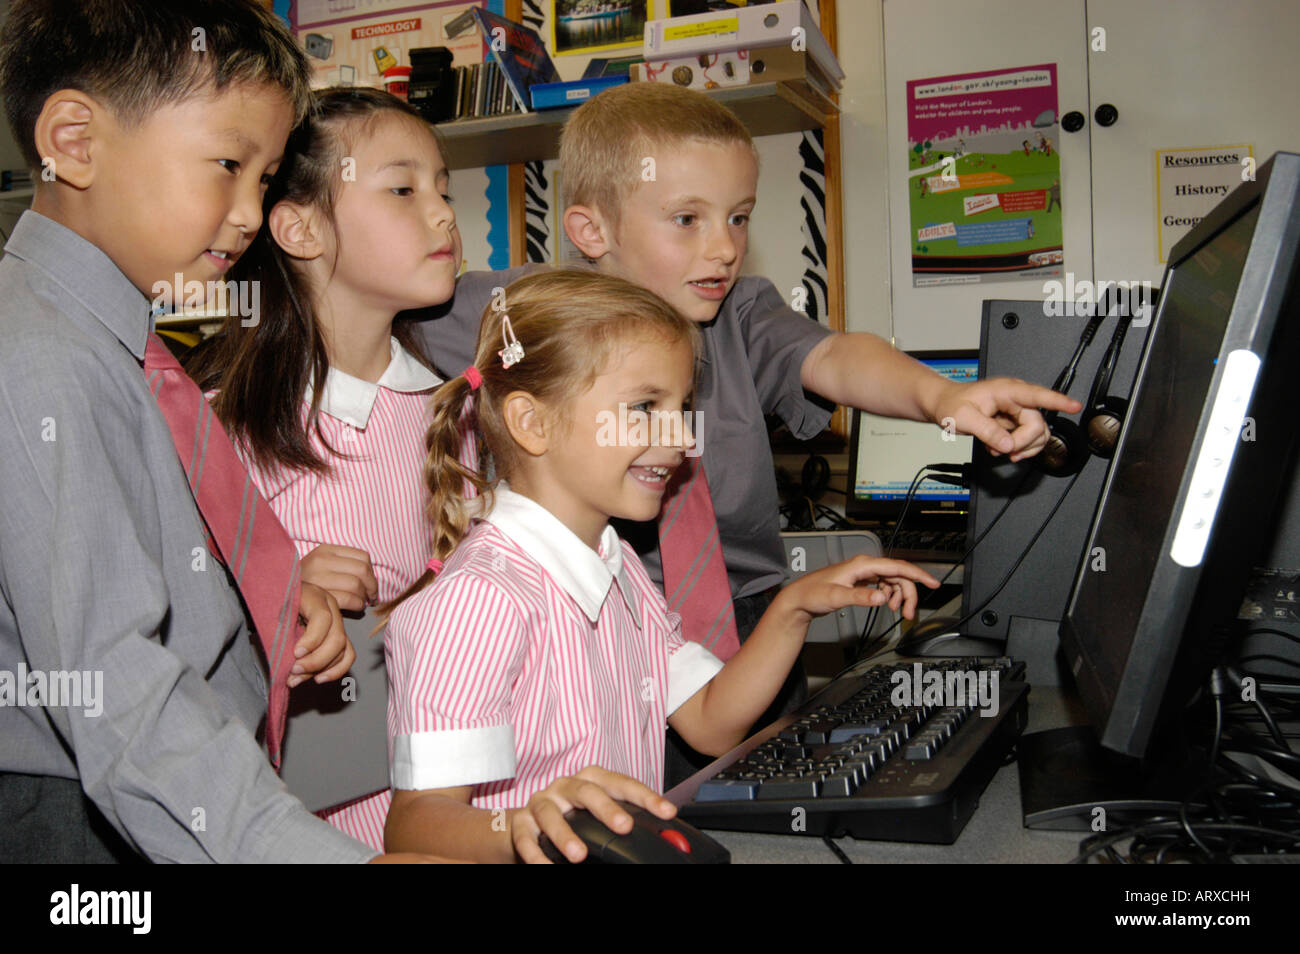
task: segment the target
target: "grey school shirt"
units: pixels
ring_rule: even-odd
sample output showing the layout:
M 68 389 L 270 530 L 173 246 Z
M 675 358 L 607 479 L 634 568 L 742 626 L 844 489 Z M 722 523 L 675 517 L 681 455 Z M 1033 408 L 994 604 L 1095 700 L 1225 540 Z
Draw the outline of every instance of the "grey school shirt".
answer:
M 253 737 L 268 704 L 264 668 L 234 586 L 221 564 L 206 554 L 201 520 L 168 428 L 145 381 L 141 364 L 150 327 L 149 303 L 104 253 L 71 231 L 29 210 L 20 219 L 0 261 L 0 654 L 0 771 L 79 779 L 83 789 L 127 842 L 156 862 L 361 862 L 375 853 L 312 815 L 286 790 Z
M 802 364 L 808 353 L 832 331 L 790 308 L 770 281 L 759 277 L 741 276 L 711 322 L 702 325 L 703 356 L 697 379 L 693 408 L 702 414 L 702 459 L 712 495 L 733 597 L 749 596 L 785 581 L 787 567 L 779 533 L 777 485 L 763 414 L 776 414 L 798 439 L 810 439 L 828 424 L 834 405 L 804 390 L 801 381 Z M 539 267 L 527 265 L 499 272 L 469 272 L 459 279 L 453 299 L 447 305 L 406 316 L 428 318 L 415 325 L 427 352 L 445 378 L 459 374 L 473 359 L 480 321 L 494 290 Z M 619 531 L 638 551 L 653 579 L 662 586 L 662 571 L 654 525 L 620 523 Z

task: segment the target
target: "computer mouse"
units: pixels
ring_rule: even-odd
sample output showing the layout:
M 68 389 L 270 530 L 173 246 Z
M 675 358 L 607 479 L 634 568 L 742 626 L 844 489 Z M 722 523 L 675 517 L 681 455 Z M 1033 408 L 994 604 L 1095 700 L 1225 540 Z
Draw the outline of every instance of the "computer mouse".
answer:
M 948 616 L 931 616 L 914 624 L 900 639 L 895 648 L 896 653 L 903 656 L 921 655 L 941 644 L 952 641 L 960 636 L 955 626 L 961 621 L 956 617 Z
M 664 820 L 637 806 L 619 803 L 633 819 L 633 828 L 626 834 L 617 834 L 586 809 L 575 809 L 565 814 L 565 820 L 589 850 L 585 862 L 601 864 L 730 864 L 730 854 L 722 845 L 692 826 L 676 819 Z M 538 843 L 548 858 L 558 864 L 572 863 L 543 833 Z
M 927 656 L 1001 656 L 1005 651 L 1005 644 L 1000 641 L 963 634 L 955 628 L 961 619 L 949 616 L 931 616 L 914 625 L 899 641 L 894 648 L 895 654 L 906 657 Z

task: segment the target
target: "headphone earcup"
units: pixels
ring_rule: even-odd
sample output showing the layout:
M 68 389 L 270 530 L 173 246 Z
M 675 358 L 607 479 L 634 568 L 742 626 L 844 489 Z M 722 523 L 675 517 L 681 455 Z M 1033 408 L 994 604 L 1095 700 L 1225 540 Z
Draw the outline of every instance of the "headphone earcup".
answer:
M 801 473 L 801 482 L 804 496 L 816 502 L 823 496 L 829 486 L 831 474 L 829 462 L 825 458 L 818 455 L 812 455 L 805 461 Z
M 1127 408 L 1127 401 L 1115 398 L 1107 397 L 1101 404 L 1088 412 L 1082 423 L 1089 451 L 1097 456 L 1108 459 L 1112 457 L 1117 444 Z
M 1049 425 L 1049 438 L 1044 447 L 1034 459 L 1037 467 L 1046 474 L 1057 477 L 1071 476 L 1081 470 L 1089 457 L 1087 442 L 1083 432 L 1079 425 L 1070 420 L 1057 418 Z

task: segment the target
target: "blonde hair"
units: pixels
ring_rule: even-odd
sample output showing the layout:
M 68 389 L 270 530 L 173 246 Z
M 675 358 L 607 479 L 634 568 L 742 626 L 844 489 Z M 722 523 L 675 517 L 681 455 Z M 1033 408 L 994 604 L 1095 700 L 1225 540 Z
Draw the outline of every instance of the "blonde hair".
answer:
M 744 144 L 758 156 L 747 128 L 732 111 L 704 93 L 666 83 L 640 82 L 610 88 L 582 104 L 565 124 L 561 137 L 559 174 L 565 208 L 576 204 L 597 207 L 617 229 L 623 205 L 642 180 L 644 158 L 691 140 L 723 145 Z
M 528 275 L 510 284 L 484 312 L 473 362 L 483 381 L 476 391 L 463 374 L 443 384 L 432 396 L 424 466 L 424 482 L 429 494 L 427 513 L 433 526 L 434 557 L 445 561 L 467 533 L 473 514 L 490 509 L 494 487 L 516 469 L 520 457 L 504 416 L 504 401 L 511 392 L 523 391 L 559 410 L 563 427 L 571 424 L 564 411 L 600 377 L 618 348 L 634 341 L 687 342 L 698 361 L 700 346 L 698 327 L 653 293 L 623 279 L 586 269 L 554 269 Z M 505 314 L 525 354 L 521 361 L 505 369 L 497 352 L 504 347 L 502 331 Z M 480 436 L 479 459 L 475 467 L 466 467 L 459 459 L 462 432 L 476 425 Z M 435 575 L 427 570 L 405 593 L 379 610 L 385 615 L 403 600 L 425 588 Z M 484 499 L 475 503 L 464 496 L 468 484 Z

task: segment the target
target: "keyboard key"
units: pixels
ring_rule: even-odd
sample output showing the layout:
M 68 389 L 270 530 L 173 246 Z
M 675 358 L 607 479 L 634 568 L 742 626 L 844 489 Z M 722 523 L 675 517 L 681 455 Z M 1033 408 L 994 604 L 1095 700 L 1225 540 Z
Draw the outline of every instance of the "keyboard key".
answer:
M 809 778 L 805 779 L 773 779 L 768 781 L 762 786 L 757 795 L 757 800 L 816 798 L 819 792 L 821 783 L 818 779 Z
M 753 800 L 759 789 L 759 783 L 751 781 L 721 780 L 715 778 L 701 784 L 695 796 L 696 801 L 703 802 Z
M 829 740 L 832 744 L 846 740 L 857 735 L 874 736 L 880 735 L 889 724 L 885 719 L 873 719 L 866 721 L 857 721 L 845 723 L 831 733 Z
M 823 781 L 821 789 L 821 797 L 825 798 L 836 797 L 850 797 L 857 786 L 853 775 L 836 773 L 829 776 Z
M 875 767 L 874 763 L 870 759 L 853 761 L 846 764 L 840 774 L 849 774 L 854 780 L 856 784 L 862 784 L 873 774 Z
M 925 741 L 919 741 L 911 742 L 904 748 L 903 755 L 905 759 L 913 761 L 924 760 L 928 760 L 933 757 L 935 750 L 933 740 Z
M 829 741 L 829 737 L 839 723 L 836 719 L 825 719 L 812 723 L 809 727 L 804 739 L 805 743 L 812 745 L 825 743 Z

